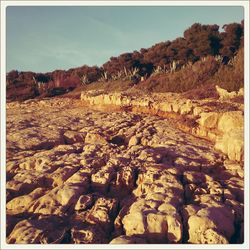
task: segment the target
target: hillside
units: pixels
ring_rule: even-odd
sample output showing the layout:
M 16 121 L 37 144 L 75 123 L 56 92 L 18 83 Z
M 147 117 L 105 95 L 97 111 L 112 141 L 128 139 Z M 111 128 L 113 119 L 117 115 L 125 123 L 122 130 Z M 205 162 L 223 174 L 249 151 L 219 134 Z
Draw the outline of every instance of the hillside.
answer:
M 7 74 L 7 100 L 25 100 L 30 98 L 59 95 L 77 88 L 84 89 L 90 89 L 107 88 L 111 90 L 124 90 L 133 87 L 137 88 L 141 90 L 157 92 L 185 92 L 206 86 L 210 89 L 216 85 L 218 85 L 230 91 L 237 90 L 243 86 L 243 58 L 244 24 L 242 20 L 241 24 L 234 23 L 223 26 L 224 32 L 219 32 L 219 25 L 203 25 L 196 23 L 184 31 L 183 37 L 179 37 L 172 41 L 161 42 L 147 49 L 142 48 L 141 50 L 122 54 L 116 57 L 111 57 L 109 61 L 103 64 L 102 67 L 84 65 L 84 66 L 67 70 L 56 70 L 48 73 L 22 72 L 14 70 Z

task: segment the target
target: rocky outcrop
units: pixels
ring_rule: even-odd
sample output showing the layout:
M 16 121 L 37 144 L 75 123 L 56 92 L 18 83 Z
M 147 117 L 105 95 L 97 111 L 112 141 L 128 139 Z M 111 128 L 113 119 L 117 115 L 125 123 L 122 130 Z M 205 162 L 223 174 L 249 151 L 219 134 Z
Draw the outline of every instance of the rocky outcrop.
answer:
M 229 132 L 222 135 L 221 138 L 216 139 L 215 148 L 221 151 L 227 155 L 229 159 L 239 161 L 244 161 L 244 132 L 243 128 L 238 128 L 240 129 L 233 129 L 229 131 Z
M 99 92 L 96 97 L 99 102 L 124 104 L 125 109 L 119 110 L 111 106 L 112 112 L 96 110 L 86 106 L 85 101 L 64 99 L 33 100 L 28 102 L 7 104 L 7 181 L 6 185 L 7 201 L 7 242 L 11 244 L 32 243 L 43 244 L 47 243 L 98 244 L 149 244 L 216 243 L 223 244 L 244 242 L 244 169 L 241 156 L 243 152 L 238 148 L 233 149 L 222 146 L 219 151 L 215 150 L 212 142 L 194 136 L 184 129 L 180 130 L 175 124 L 183 122 L 178 116 L 195 117 L 193 113 L 200 114 L 196 119 L 199 126 L 222 140 L 227 135 L 241 129 L 242 123 L 242 113 L 236 110 L 219 114 L 207 106 L 185 100 L 186 105 L 170 94 L 169 102 L 166 102 L 166 96 L 161 94 L 147 98 L 125 97 L 121 94 L 114 97 L 101 96 Z M 23 136 L 25 129 L 31 130 L 35 127 L 32 137 Z M 238 153 L 229 158 L 220 151 L 236 152 Z M 210 112 L 214 114 L 207 121 L 202 114 Z M 140 105 L 144 113 L 134 113 Z M 159 103 L 164 111 L 156 111 Z M 129 106 L 131 99 L 136 106 Z M 147 115 L 148 105 L 151 113 Z M 176 103 L 182 103 L 180 108 Z M 36 147 L 34 142 L 39 143 Z
M 244 145 L 243 141 L 244 132 L 243 128 L 244 126 L 243 115 L 243 111 L 230 111 L 232 112 L 218 113 L 219 112 L 202 113 L 200 114 L 201 118 L 199 119 L 199 123 L 202 128 L 204 128 L 200 135 L 210 137 L 215 143 L 215 148 L 219 150 L 228 155 L 229 159 L 239 161 L 243 161 L 244 153 Z
M 242 96 L 244 95 L 244 91 L 242 87 L 239 91 L 235 92 L 237 91 L 234 91 L 230 92 L 216 85 L 216 90 L 219 95 L 220 99 L 229 99 L 234 98 L 238 96 Z
M 109 108 L 117 110 L 128 110 L 139 113 L 145 113 L 162 116 L 163 117 L 169 117 L 177 119 L 177 126 L 181 129 L 186 130 L 197 136 L 203 137 L 212 141 L 215 142 L 215 148 L 228 155 L 229 159 L 239 161 L 243 161 L 244 150 L 243 141 L 243 108 L 240 104 L 234 103 L 223 102 L 224 98 L 221 100 L 215 100 L 193 101 L 189 99 L 186 99 L 179 95 L 174 93 L 156 94 L 139 96 L 125 93 L 104 93 L 100 91 L 90 91 L 81 93 L 81 99 L 85 104 L 93 106 L 103 110 L 108 110 Z M 129 142 L 129 145 L 136 145 L 140 141 L 140 137 L 132 137 Z M 239 91 L 239 95 L 242 95 L 242 91 Z M 227 91 L 220 88 L 220 91 Z M 236 92 L 233 97 L 237 96 Z

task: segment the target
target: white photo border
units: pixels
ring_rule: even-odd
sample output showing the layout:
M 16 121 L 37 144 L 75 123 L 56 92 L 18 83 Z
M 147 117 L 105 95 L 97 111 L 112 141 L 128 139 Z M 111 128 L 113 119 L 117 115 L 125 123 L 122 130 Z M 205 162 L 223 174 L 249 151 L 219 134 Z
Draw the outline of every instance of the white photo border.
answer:
M 0 94 L 1 100 L 1 120 L 1 145 L 0 150 L 1 156 L 0 160 L 1 172 L 1 230 L 1 249 L 70 249 L 140 249 L 225 249 L 250 249 L 249 242 L 249 234 L 250 230 L 249 225 L 249 166 L 249 95 L 249 1 L 177 1 L 111 1 L 29 1 L 13 1 L 1 0 L 1 86 L 1 90 Z M 128 245 L 90 244 L 60 244 L 54 245 L 48 244 L 44 245 L 38 244 L 6 244 L 6 194 L 5 190 L 6 178 L 6 94 L 6 8 L 9 6 L 239 6 L 244 8 L 244 94 L 244 151 L 244 224 L 244 244 L 213 245 L 189 244 L 132 244 Z

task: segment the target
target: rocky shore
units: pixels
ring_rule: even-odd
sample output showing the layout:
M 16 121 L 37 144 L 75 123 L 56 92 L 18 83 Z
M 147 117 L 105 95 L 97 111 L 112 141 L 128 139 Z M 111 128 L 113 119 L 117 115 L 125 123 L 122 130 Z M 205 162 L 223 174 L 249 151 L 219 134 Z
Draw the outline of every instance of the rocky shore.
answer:
M 169 244 L 180 243 L 222 244 L 243 242 L 244 224 L 244 158 L 243 125 L 244 110 L 243 105 L 230 99 L 215 99 L 195 100 L 185 99 L 179 94 L 153 94 L 145 96 L 138 93 L 106 93 L 102 91 L 82 92 L 81 99 L 58 98 L 7 103 L 7 184 L 7 242 L 11 244 L 18 243 L 65 243 L 78 244 L 93 243 L 130 244 L 165 243 Z

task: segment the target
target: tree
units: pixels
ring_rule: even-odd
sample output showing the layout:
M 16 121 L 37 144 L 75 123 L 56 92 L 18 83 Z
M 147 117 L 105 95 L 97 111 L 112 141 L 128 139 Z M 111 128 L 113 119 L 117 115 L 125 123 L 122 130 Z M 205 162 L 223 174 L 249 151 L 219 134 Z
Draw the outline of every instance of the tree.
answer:
M 193 50 L 194 55 L 199 58 L 205 56 L 210 55 L 214 55 L 218 54 L 220 46 L 219 30 L 219 26 L 217 25 L 201 25 L 200 23 L 196 23 L 191 26 L 191 27 L 184 31 L 184 38 L 186 39 L 188 47 Z
M 147 50 L 148 51 L 143 50 L 143 58 L 142 63 L 145 64 L 153 64 L 154 67 L 161 66 L 161 67 L 168 63 L 169 63 L 168 53 L 168 49 L 171 44 L 170 40 L 165 42 L 157 43 Z
M 35 78 L 37 82 L 43 83 L 47 83 L 52 80 L 51 76 L 50 76 L 47 74 L 42 74 L 40 73 L 36 75 Z
M 192 49 L 188 47 L 188 43 L 186 39 L 181 37 L 180 37 L 176 39 L 175 39 L 168 48 L 168 52 L 167 56 L 168 56 L 170 62 L 175 61 L 173 60 L 178 60 L 181 65 L 182 65 L 189 61 L 190 60 L 194 60 L 193 50 Z
M 224 32 L 221 33 L 220 36 L 222 47 L 220 50 L 220 52 L 222 56 L 230 58 L 234 56 L 236 52 L 239 48 L 241 43 L 241 39 L 243 35 L 243 30 L 244 24 L 232 23 L 223 26 Z

